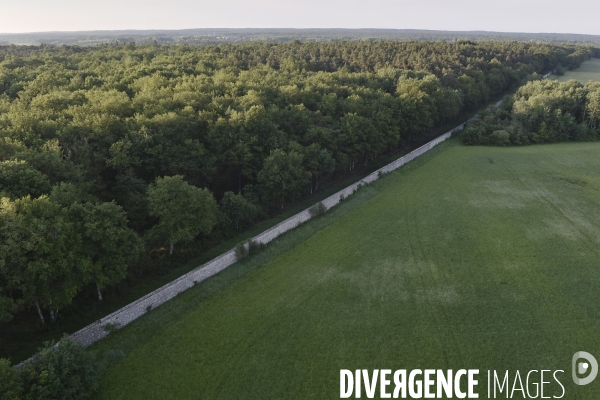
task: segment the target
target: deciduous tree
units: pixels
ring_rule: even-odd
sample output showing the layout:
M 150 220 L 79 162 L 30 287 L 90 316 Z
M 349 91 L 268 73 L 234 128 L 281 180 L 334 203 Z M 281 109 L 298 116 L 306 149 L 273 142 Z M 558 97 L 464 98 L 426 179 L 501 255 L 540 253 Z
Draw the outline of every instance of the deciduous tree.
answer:
M 217 216 L 217 204 L 211 192 L 207 189 L 201 189 L 193 186 L 184 181 L 182 176 L 177 176 L 158 178 L 148 189 L 149 210 L 151 215 L 158 218 L 158 224 L 151 229 L 151 236 L 162 240 L 169 245 L 169 254 L 172 254 L 176 244 L 189 242 L 201 233 L 208 234 L 215 225 Z

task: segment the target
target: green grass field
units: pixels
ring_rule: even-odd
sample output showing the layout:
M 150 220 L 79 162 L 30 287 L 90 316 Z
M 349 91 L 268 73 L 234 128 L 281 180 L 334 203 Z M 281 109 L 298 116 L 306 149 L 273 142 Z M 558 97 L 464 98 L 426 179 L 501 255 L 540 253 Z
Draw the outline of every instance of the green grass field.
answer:
M 587 386 L 575 386 L 571 378 L 571 356 L 581 349 L 600 357 L 600 143 L 575 143 L 508 148 L 464 147 L 455 138 L 359 192 L 330 212 L 277 239 L 262 253 L 193 288 L 95 345 L 96 351 L 121 350 L 128 356 L 107 372 L 102 383 L 100 399 L 339 399 L 339 369 L 480 368 L 480 398 L 485 398 L 486 370 L 565 370 L 558 375 L 566 390 L 566 399 L 597 399 L 600 394 L 600 379 Z M 545 396 L 561 395 L 557 384 L 546 386 Z
M 576 70 L 572 71 L 567 71 L 563 76 L 559 76 L 551 75 L 548 79 L 556 79 L 563 82 L 573 79 L 577 80 L 584 84 L 591 80 L 592 81 L 600 81 L 600 59 L 592 59 L 582 63 L 581 67 Z

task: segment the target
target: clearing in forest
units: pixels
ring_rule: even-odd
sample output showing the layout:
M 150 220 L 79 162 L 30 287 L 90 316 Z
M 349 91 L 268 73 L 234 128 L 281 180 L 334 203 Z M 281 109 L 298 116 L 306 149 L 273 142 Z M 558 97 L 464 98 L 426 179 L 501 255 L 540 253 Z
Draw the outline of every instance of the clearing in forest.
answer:
M 577 69 L 573 71 L 566 71 L 563 76 L 550 75 L 549 79 L 556 79 L 562 82 L 565 82 L 569 80 L 574 79 L 584 84 L 590 81 L 600 81 L 600 59 L 592 59 L 582 63 L 582 65 Z

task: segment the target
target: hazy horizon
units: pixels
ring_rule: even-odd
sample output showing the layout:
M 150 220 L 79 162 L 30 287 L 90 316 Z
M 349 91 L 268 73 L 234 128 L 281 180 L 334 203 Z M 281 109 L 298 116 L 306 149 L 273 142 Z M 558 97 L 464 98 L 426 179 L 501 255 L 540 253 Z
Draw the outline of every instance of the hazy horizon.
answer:
M 290 0 L 256 0 L 252 1 L 232 0 L 196 0 L 131 0 L 126 2 L 114 0 L 80 2 L 73 0 L 61 0 L 50 2 L 39 0 L 23 0 L 19 2 L 0 0 L 2 11 L 0 18 L 0 34 L 21 34 L 25 33 L 136 30 L 235 29 L 403 29 L 449 31 L 478 31 L 512 33 L 562 33 L 600 35 L 600 26 L 594 17 L 600 13 L 600 2 L 576 0 L 568 4 L 538 0 L 525 2 L 518 0 L 492 1 L 458 0 L 450 2 L 439 0 L 412 1 L 376 0 L 367 3 L 355 0 L 332 0 L 325 2 L 317 0 L 305 0 L 301 2 Z
M 0 35 L 16 35 L 33 34 L 56 33 L 90 33 L 113 32 L 171 32 L 201 30 L 297 30 L 357 30 L 355 31 L 364 30 L 402 31 L 445 32 L 452 33 L 456 32 L 465 33 L 493 33 L 516 34 L 562 34 L 575 35 L 600 36 L 600 33 L 585 33 L 549 31 L 511 31 L 489 30 L 463 30 L 433 29 L 405 28 L 387 28 L 367 27 L 355 28 L 333 27 L 322 28 L 320 27 L 304 28 L 284 27 L 249 27 L 202 27 L 180 28 L 147 28 L 99 29 L 71 30 L 57 30 L 35 31 L 11 32 L 0 31 Z

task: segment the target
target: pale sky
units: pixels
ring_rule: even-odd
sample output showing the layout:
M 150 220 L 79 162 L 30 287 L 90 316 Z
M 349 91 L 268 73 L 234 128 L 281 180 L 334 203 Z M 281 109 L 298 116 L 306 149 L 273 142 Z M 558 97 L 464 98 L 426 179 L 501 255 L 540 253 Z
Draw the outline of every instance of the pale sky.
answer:
M 115 0 L 0 0 L 0 33 L 23 32 L 97 30 L 146 29 L 226 28 L 379 28 L 447 30 L 479 30 L 509 32 L 539 32 L 600 34 L 600 0 L 545 0 L 356 0 Z

